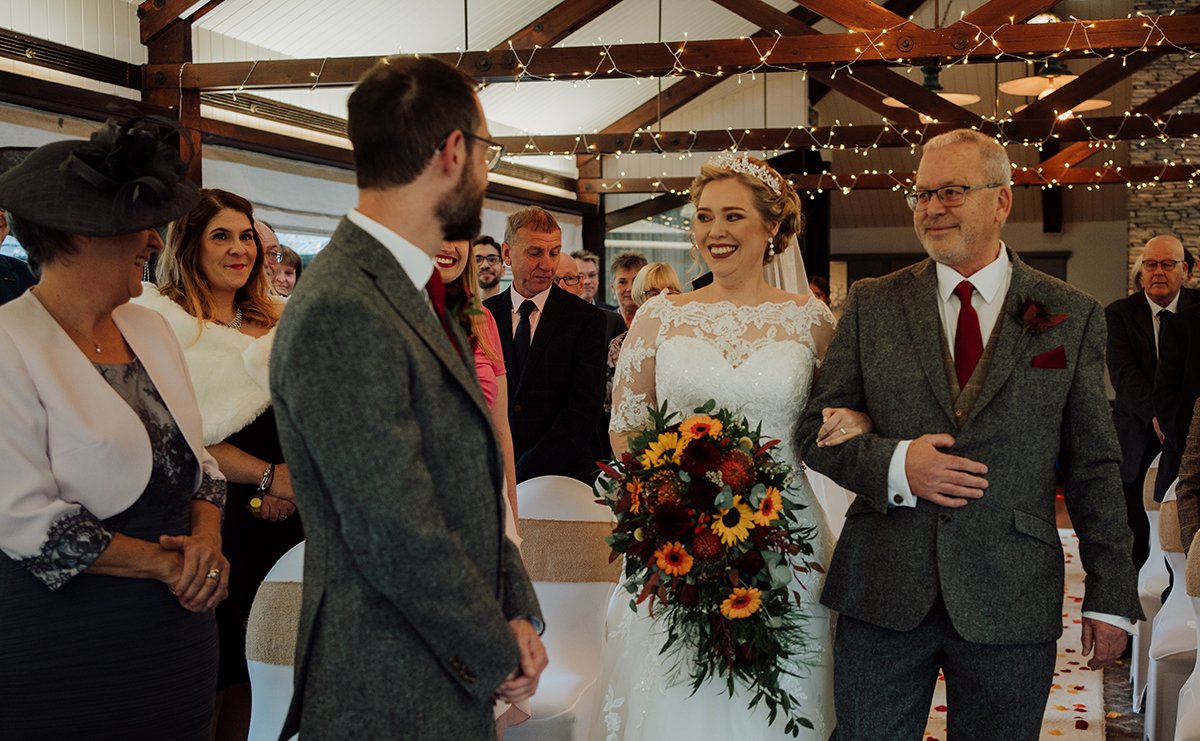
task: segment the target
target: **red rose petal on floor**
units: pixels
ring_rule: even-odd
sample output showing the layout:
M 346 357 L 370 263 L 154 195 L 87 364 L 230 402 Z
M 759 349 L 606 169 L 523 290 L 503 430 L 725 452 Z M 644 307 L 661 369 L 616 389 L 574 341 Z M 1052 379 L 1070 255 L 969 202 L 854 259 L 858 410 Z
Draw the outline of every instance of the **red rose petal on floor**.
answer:
M 1075 723 L 1075 728 L 1081 730 L 1086 730 L 1090 727 L 1087 721 L 1082 719 L 1077 719 Z
M 938 712 L 946 712 L 947 710 L 947 706 L 945 705 L 937 705 L 934 709 Z

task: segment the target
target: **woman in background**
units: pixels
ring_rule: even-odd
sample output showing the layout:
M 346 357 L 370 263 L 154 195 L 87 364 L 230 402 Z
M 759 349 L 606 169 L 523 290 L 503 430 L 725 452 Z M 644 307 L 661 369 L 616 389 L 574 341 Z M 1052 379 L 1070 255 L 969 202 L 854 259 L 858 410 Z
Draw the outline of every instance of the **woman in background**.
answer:
M 445 286 L 448 312 L 456 318 L 469 340 L 477 373 L 504 456 L 506 499 L 506 535 L 519 546 L 521 541 L 516 524 L 517 512 L 514 449 L 507 411 L 507 378 L 497 325 L 489 310 L 480 302 L 477 272 L 474 268 L 471 243 L 464 241 L 444 242 L 442 249 L 435 257 L 435 264 Z M 505 727 L 522 723 L 530 717 L 528 700 L 513 706 L 497 700 L 496 706 L 497 730 L 502 738 Z
M 271 277 L 273 287 L 278 295 L 288 298 L 293 292 L 302 272 L 302 262 L 299 254 L 285 245 L 279 245 L 278 250 L 279 258 Z
M 635 276 L 631 289 L 631 298 L 638 308 L 649 299 L 662 293 L 671 294 L 679 294 L 683 293 L 678 274 L 669 263 L 653 262 L 643 266 Z M 627 331 L 615 336 L 610 343 L 607 357 L 606 380 L 606 391 L 604 409 L 606 414 L 611 413 L 613 386 L 617 363 L 623 343 L 628 333 Z
M 245 655 L 246 622 L 255 593 L 275 561 L 304 538 L 295 507 L 290 476 L 281 452 L 269 397 L 268 360 L 275 327 L 284 303 L 270 295 L 262 247 L 254 227 L 253 207 L 246 199 L 223 190 L 202 190 L 200 204 L 171 224 L 157 268 L 158 290 L 148 290 L 142 302 L 162 313 L 180 340 L 196 389 L 204 425 L 204 441 L 229 481 L 229 504 L 223 526 L 224 552 L 232 567 L 229 599 L 217 610 L 221 649 L 216 718 L 217 739 L 245 739 L 250 723 L 250 687 Z

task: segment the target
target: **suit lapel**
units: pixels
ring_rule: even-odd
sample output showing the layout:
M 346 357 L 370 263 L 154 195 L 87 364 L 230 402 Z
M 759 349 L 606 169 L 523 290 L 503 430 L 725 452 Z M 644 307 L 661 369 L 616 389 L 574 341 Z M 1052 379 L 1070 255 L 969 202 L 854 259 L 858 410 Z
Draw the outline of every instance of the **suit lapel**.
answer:
M 983 387 L 974 405 L 971 416 L 975 417 L 997 393 L 1012 373 L 1030 336 L 1020 318 L 1019 304 L 1026 299 L 1045 300 L 1042 296 L 1035 295 L 1037 280 L 1035 271 L 1024 264 L 1013 252 L 1009 250 L 1012 267 L 1012 278 L 993 332 L 1000 332 Z M 1047 306 L 1050 312 L 1055 314 L 1055 307 Z
M 490 417 L 478 383 L 465 363 L 472 358 L 470 344 L 464 344 L 462 358 L 458 354 L 426 300 L 423 291 L 419 290 L 390 253 L 375 239 L 349 221 L 343 220 L 335 236 L 346 245 L 348 254 L 373 281 L 382 296 L 405 322 L 414 330 L 433 354 L 468 393 L 486 417 Z
M 914 272 L 908 283 L 899 287 L 903 297 L 901 301 L 910 334 L 908 346 L 915 354 L 930 386 L 933 396 L 951 422 L 955 420 L 948 382 L 942 360 L 944 340 L 937 303 L 938 299 L 936 271 L 932 260 L 927 260 L 921 268 Z
M 554 333 L 560 324 L 564 309 L 558 289 L 551 288 L 545 303 L 534 334 L 526 361 L 521 374 L 518 391 L 530 374 L 532 368 L 536 366 L 546 351 Z

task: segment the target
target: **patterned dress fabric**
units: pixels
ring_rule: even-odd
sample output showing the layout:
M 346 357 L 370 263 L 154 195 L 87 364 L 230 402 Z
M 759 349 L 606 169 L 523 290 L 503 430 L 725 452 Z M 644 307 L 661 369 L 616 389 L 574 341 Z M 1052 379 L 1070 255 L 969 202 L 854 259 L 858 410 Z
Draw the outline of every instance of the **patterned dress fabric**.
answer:
M 731 303 L 676 303 L 661 295 L 641 306 L 623 346 L 616 372 L 611 431 L 626 434 L 649 424 L 648 407 L 668 403 L 669 410 L 688 414 L 711 399 L 719 406 L 747 416 L 752 426 L 761 422 L 763 435 L 785 441 L 779 448 L 781 458 L 795 467 L 795 481 L 786 495 L 803 505 L 809 524 L 817 528 L 811 560 L 827 565 L 833 544 L 825 517 L 804 476 L 793 433 L 804 410 L 821 349 L 827 345 L 834 326 L 827 306 L 815 300 L 737 306 Z M 608 741 L 646 741 L 669 738 L 724 738 L 752 741 L 790 738 L 781 719 L 770 725 L 765 706 L 748 709 L 748 693 L 729 698 L 722 682 L 709 681 L 693 695 L 687 673 L 672 654 L 660 654 L 666 635 L 642 605 L 636 613 L 629 608 L 630 595 L 619 585 L 609 606 L 604 669 L 599 682 L 599 712 L 593 722 L 592 738 Z M 795 647 L 796 677 L 785 678 L 784 685 L 800 702 L 803 714 L 813 722 L 815 730 L 801 729 L 801 740 L 826 741 L 833 729 L 832 648 L 830 613 L 818 602 L 823 576 L 815 571 L 798 576 L 793 586 L 804 602 L 808 638 L 806 645 Z

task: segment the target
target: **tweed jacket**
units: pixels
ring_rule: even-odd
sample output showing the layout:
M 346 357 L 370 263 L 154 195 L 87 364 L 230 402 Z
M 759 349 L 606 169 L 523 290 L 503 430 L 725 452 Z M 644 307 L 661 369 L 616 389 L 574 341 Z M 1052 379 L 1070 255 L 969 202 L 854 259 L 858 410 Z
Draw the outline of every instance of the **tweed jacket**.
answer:
M 514 446 L 517 483 L 543 475 L 561 475 L 591 483 L 597 470 L 595 441 L 603 407 L 605 384 L 605 320 L 602 311 L 573 295 L 556 287 L 551 288 L 534 334 L 525 366 L 518 378 L 513 336 L 511 287 L 484 302 L 496 320 L 506 365 L 509 370 L 508 390 L 509 416 Z
M 1186 552 L 1190 553 L 1191 547 L 1200 527 L 1200 414 L 1194 409 L 1179 471 L 1179 481 L 1176 492 L 1181 539 Z
M 885 277 L 855 283 L 836 335 L 817 376 L 810 401 L 798 431 L 806 463 L 856 493 L 833 557 L 821 601 L 828 607 L 866 622 L 902 632 L 917 627 L 940 593 L 955 628 L 967 640 L 991 645 L 1053 641 L 1061 634 L 1063 555 L 1055 523 L 1056 467 L 1064 477 L 1066 502 L 1079 537 L 1088 580 L 1083 610 L 1133 617 L 1140 616 L 1118 465 L 1120 455 L 1103 386 L 1104 323 L 1099 304 L 1080 292 L 1023 264 L 1012 252 L 1012 277 L 996 332 L 990 367 L 972 409 L 957 420 L 942 352 L 946 342 L 939 315 L 935 264 L 930 259 Z M 951 452 L 988 465 L 985 496 L 958 509 L 942 508 L 918 498 L 916 507 L 889 507 L 887 482 L 890 459 L 899 441 L 942 432 L 957 439 Z M 838 446 L 819 449 L 814 443 L 824 407 L 847 407 L 867 412 L 874 422 L 873 432 Z M 1067 313 L 1067 320 L 1040 333 L 1024 326 L 1018 309 L 1025 299 L 1041 300 L 1052 313 Z M 1033 358 L 1060 357 L 1062 368 L 1036 367 Z
M 1159 354 L 1156 348 L 1154 320 L 1145 293 L 1139 291 L 1106 306 L 1105 315 L 1108 332 L 1106 358 L 1110 378 L 1116 392 L 1113 414 L 1122 453 L 1122 481 L 1134 482 L 1147 445 L 1159 444 L 1151 423 L 1156 411 L 1152 399 Z M 1181 311 L 1200 304 L 1200 292 L 1182 287 L 1176 308 Z M 1180 435 L 1187 435 L 1185 426 Z M 1167 483 L 1175 477 L 1173 473 Z
M 518 650 L 507 620 L 522 616 L 540 618 L 536 598 L 515 546 L 504 535 L 502 457 L 469 351 L 457 352 L 423 296 L 387 249 L 357 226 L 344 219 L 327 247 L 312 264 L 279 325 L 270 364 L 274 408 L 307 537 L 303 597 L 295 661 L 295 694 L 281 738 L 297 733 L 312 739 L 361 738 L 480 739 L 493 737 L 491 694 L 518 665 Z M 452 326 L 460 348 L 469 348 L 465 337 Z

